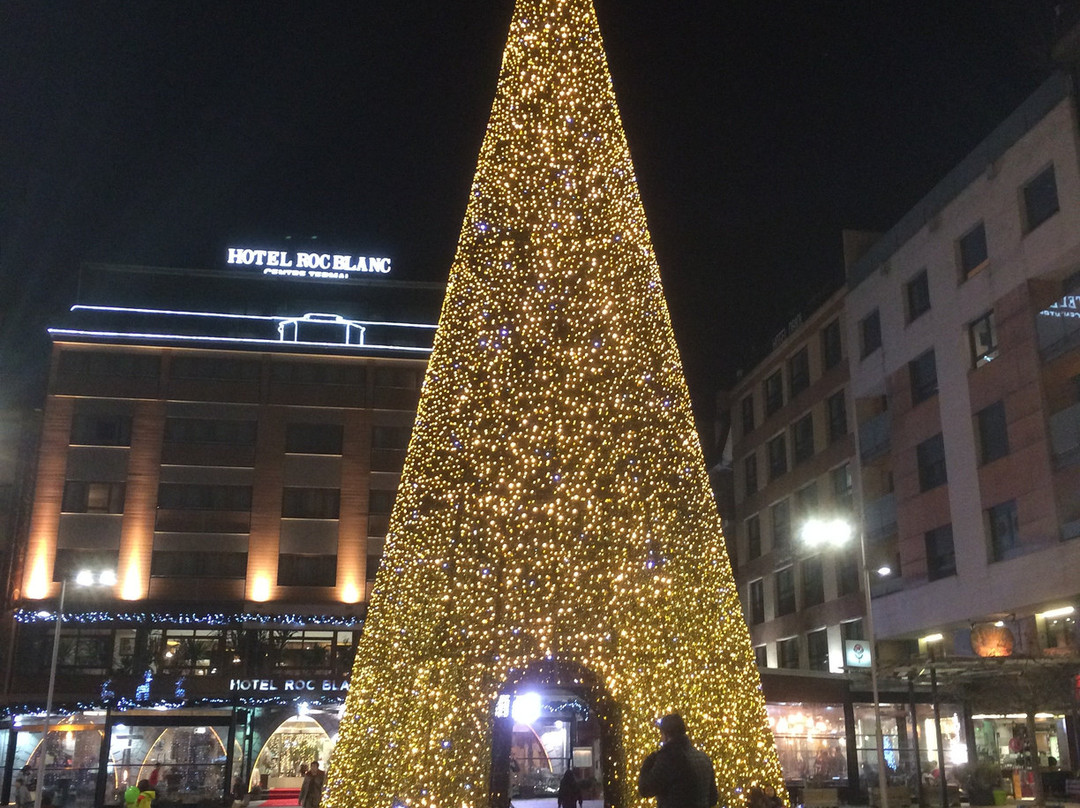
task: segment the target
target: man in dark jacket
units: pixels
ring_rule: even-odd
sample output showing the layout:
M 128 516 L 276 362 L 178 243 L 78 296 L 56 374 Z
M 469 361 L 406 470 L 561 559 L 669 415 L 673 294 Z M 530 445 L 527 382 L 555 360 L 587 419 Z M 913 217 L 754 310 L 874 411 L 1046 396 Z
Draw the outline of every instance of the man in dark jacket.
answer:
M 648 756 L 643 763 L 639 778 L 638 787 L 641 797 L 657 797 L 657 808 L 710 808 L 718 803 L 718 795 L 713 764 L 707 755 L 695 748 L 687 735 L 685 723 L 680 715 L 673 713 L 663 717 L 659 724 L 661 735 L 662 747 Z

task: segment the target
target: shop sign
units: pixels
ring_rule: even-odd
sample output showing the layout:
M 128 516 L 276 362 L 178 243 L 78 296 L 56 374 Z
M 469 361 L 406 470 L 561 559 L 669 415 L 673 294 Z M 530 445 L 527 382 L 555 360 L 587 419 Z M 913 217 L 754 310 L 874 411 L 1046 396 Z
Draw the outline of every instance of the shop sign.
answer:
M 231 678 L 229 688 L 230 692 L 250 692 L 254 693 L 283 692 L 309 693 L 324 692 L 347 692 L 349 688 L 349 680 L 317 679 L 245 679 Z
M 378 274 L 385 275 L 391 273 L 391 259 L 384 257 L 372 257 L 299 251 L 270 250 L 241 247 L 228 247 L 226 264 L 232 266 L 253 267 L 261 270 L 263 275 L 299 278 L 338 279 L 348 280 L 363 274 Z
M 869 643 L 864 640 L 845 640 L 845 663 L 847 667 L 868 668 L 871 666 L 871 651 Z

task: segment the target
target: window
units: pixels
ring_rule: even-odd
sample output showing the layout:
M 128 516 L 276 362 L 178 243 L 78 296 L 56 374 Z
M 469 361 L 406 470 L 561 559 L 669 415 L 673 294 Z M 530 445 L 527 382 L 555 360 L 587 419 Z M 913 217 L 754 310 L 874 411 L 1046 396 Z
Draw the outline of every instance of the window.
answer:
M 755 427 L 755 423 L 754 402 L 752 394 L 743 398 L 741 402 L 742 432 L 744 436 L 750 434 Z
M 118 570 L 118 550 L 94 550 L 59 548 L 56 552 L 53 574 L 53 581 L 73 580 L 80 571 L 87 569 L 97 571 Z
M 764 384 L 765 412 L 766 418 L 782 408 L 784 402 L 783 395 L 783 382 L 781 372 L 777 371 L 765 379 Z
M 920 490 L 924 492 L 931 490 L 947 482 L 947 474 L 942 434 L 938 434 L 917 445 L 917 460 Z
M 758 646 L 754 646 L 754 653 L 755 663 L 757 667 L 762 668 L 767 667 L 767 647 L 763 644 Z
M 1022 189 L 1025 219 L 1025 231 L 1030 232 L 1059 211 L 1059 205 L 1054 167 L 1050 165 L 1026 185 Z
M 796 599 L 794 575 L 794 567 L 788 567 L 776 572 L 776 613 L 778 617 L 793 613 L 796 609 Z
M 1009 447 L 1004 402 L 1000 400 L 977 412 L 976 418 L 980 452 L 980 463 L 986 464 L 1005 456 L 1009 453 Z
M 246 577 L 247 561 L 247 554 L 242 552 L 188 551 L 163 551 L 155 550 L 152 555 L 151 566 L 151 577 L 242 579 Z
M 797 490 L 793 496 L 796 517 L 801 522 L 811 516 L 815 515 L 819 510 L 819 499 L 816 480 Z
M 909 323 L 913 321 L 931 309 L 928 275 L 924 269 L 905 285 L 905 293 L 907 309 L 907 319 Z
M 764 595 L 763 580 L 759 579 L 749 583 L 749 616 L 751 625 L 757 625 L 765 621 L 764 602 Z
M 958 250 L 961 278 L 966 279 L 972 277 L 984 268 L 988 260 L 987 244 L 984 223 L 980 222 L 958 240 Z
M 925 544 L 928 578 L 932 581 L 951 576 L 956 574 L 952 527 L 950 523 L 929 531 L 925 533 Z
M 841 597 L 860 591 L 860 574 L 858 557 L 852 553 L 837 556 L 836 566 L 837 588 L 837 596 Z
M 865 640 L 863 625 L 863 621 L 861 618 L 840 623 L 841 635 L 842 641 L 846 642 L 850 640 Z
M 158 375 L 160 368 L 160 356 L 146 353 L 130 354 L 107 352 L 79 351 L 64 351 L 60 356 L 58 371 L 62 374 L 84 375 L 121 378 L 153 378 Z
M 378 570 L 382 561 L 382 556 L 375 554 L 368 554 L 366 557 L 366 579 L 370 581 L 375 579 Z
M 745 489 L 746 495 L 750 495 L 754 493 L 758 490 L 757 467 L 757 457 L 755 453 L 752 453 L 744 459 L 744 471 Z
M 746 529 L 748 550 L 747 555 L 747 560 L 753 560 L 760 557 L 762 551 L 761 542 L 760 521 L 759 516 L 755 514 L 745 521 Z
M 306 586 L 331 587 L 336 584 L 336 567 L 337 557 L 333 555 L 281 554 L 279 558 L 278 569 L 278 584 L 282 586 Z
M 410 427 L 372 426 L 372 449 L 391 449 L 404 451 L 407 447 L 411 432 Z
M 799 645 L 797 636 L 778 641 L 777 646 L 778 664 L 780 668 L 791 669 L 799 669 Z
M 812 413 L 808 413 L 792 426 L 794 462 L 798 464 L 812 458 L 814 454 L 814 438 Z
M 821 333 L 821 341 L 822 363 L 823 370 L 829 370 L 841 362 L 842 354 L 841 332 L 839 319 L 832 321 L 824 327 Z
M 390 514 L 396 495 L 396 491 L 376 490 L 370 490 L 369 495 L 369 514 Z
M 282 518 L 338 519 L 340 510 L 340 493 L 339 489 L 319 488 L 285 487 L 283 491 L 282 508 Z
M 173 378 L 237 381 L 254 381 L 259 379 L 259 364 L 255 361 L 216 357 L 178 356 L 174 355 L 170 364 L 170 371 Z
M 288 423 L 286 427 L 286 442 L 285 449 L 286 453 L 328 455 L 342 455 L 343 439 L 343 426 L 339 424 L 317 423 Z
M 788 360 L 789 384 L 789 395 L 793 398 L 809 386 L 809 370 L 808 349 L 804 346 Z
M 770 510 L 772 523 L 773 543 L 772 548 L 775 553 L 785 551 L 790 547 L 791 533 L 790 505 L 788 500 L 784 499 L 772 506 Z
M 784 435 L 780 434 L 769 441 L 767 445 L 769 466 L 770 480 L 774 480 L 787 472 L 786 440 Z
M 832 469 L 830 473 L 833 501 L 838 510 L 851 510 L 853 498 L 853 483 L 849 464 L 846 463 L 836 468 Z
M 969 325 L 970 340 L 973 366 L 977 368 L 990 362 L 998 356 L 998 344 L 993 312 L 989 311 Z
M 804 608 L 824 603 L 824 580 L 822 559 L 818 556 L 804 560 L 802 564 L 803 604 Z
M 376 368 L 374 381 L 376 387 L 385 388 L 408 389 L 419 389 L 422 383 L 423 371 L 408 367 L 392 366 L 381 366 Z
M 76 413 L 73 419 L 70 441 L 71 445 L 122 446 L 131 446 L 131 419 L 128 415 Z
M 1012 557 L 1019 542 L 1019 535 L 1018 514 L 1015 499 L 992 507 L 987 511 L 991 544 L 992 560 L 997 561 Z
M 292 384 L 308 384 L 361 386 L 365 384 L 365 370 L 363 366 L 350 364 L 336 364 L 309 361 L 307 362 L 275 362 L 271 364 L 270 377 L 273 382 Z
M 66 481 L 62 501 L 62 512 L 71 513 L 122 514 L 124 508 L 125 484 L 118 482 L 98 482 Z
M 252 496 L 252 488 L 248 486 L 174 483 L 163 483 L 159 485 L 158 509 L 198 510 L 250 511 Z
M 840 390 L 827 398 L 826 405 L 829 441 L 834 442 L 848 435 L 848 429 L 846 413 L 846 403 L 844 390 Z
M 221 444 L 229 445 L 250 446 L 255 445 L 257 425 L 255 421 L 170 417 L 165 420 L 164 440 L 169 443 Z
M 927 351 L 908 363 L 913 405 L 919 403 L 935 395 L 938 390 L 938 380 L 936 370 L 936 360 L 934 350 Z
M 879 309 L 875 309 L 860 322 L 861 357 L 865 358 L 882 346 L 880 315 Z
M 827 628 L 822 628 L 807 633 L 808 666 L 810 670 L 829 671 L 829 654 Z

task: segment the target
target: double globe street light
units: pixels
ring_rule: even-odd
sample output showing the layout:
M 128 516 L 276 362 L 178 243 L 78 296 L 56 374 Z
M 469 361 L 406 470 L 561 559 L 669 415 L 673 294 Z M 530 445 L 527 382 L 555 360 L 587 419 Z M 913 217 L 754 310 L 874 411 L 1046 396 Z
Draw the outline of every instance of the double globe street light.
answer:
M 870 668 L 872 695 L 874 703 L 878 781 L 881 808 L 888 808 L 888 795 L 885 756 L 877 672 L 876 643 L 873 619 L 869 567 L 868 569 L 865 535 L 844 518 L 811 518 L 804 523 L 800 535 L 805 547 L 815 549 L 835 549 L 845 547 L 858 532 L 860 563 L 865 603 L 866 640 L 870 647 Z M 891 571 L 884 567 L 878 572 L 884 576 Z
M 67 577 L 62 578 L 58 606 L 55 616 L 54 638 L 49 682 L 38 765 L 34 802 L 34 808 L 41 808 L 45 781 L 48 736 L 50 730 L 61 634 L 67 588 L 69 581 Z M 115 586 L 118 581 L 114 570 L 93 571 L 85 569 L 79 571 L 74 578 L 73 583 L 78 586 Z M 44 610 L 37 613 L 39 617 L 49 617 L 49 612 Z

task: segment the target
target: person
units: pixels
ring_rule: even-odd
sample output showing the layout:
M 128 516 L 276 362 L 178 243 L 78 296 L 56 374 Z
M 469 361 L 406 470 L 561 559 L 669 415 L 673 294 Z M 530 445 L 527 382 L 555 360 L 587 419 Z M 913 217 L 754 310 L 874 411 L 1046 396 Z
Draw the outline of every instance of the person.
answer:
M 303 808 L 319 808 L 325 777 L 324 773 L 320 770 L 318 761 L 313 761 L 310 766 L 302 784 L 299 801 L 299 805 Z
M 151 772 L 149 778 L 149 783 L 151 788 L 156 790 L 157 785 L 160 777 L 160 764 L 156 762 Z
M 583 801 L 581 790 L 573 771 L 572 767 L 568 766 L 561 780 L 557 796 L 558 808 L 581 808 Z
M 243 775 L 237 775 L 234 779 L 232 793 L 234 801 L 238 801 L 244 806 L 248 805 L 250 800 Z
M 33 799 L 24 779 L 20 777 L 16 779 L 14 792 L 12 795 L 13 801 L 17 808 L 30 808 L 33 804 Z
M 152 788 L 148 779 L 143 779 L 138 782 L 139 793 L 136 804 L 137 808 L 151 808 L 152 802 L 156 797 L 156 791 Z
M 124 791 L 124 800 L 125 808 L 136 808 L 138 797 L 140 792 L 138 786 L 133 783 Z
M 657 797 L 657 808 L 710 808 L 718 802 L 718 793 L 713 764 L 707 755 L 694 747 L 689 738 L 684 720 L 677 712 L 663 716 L 659 723 L 662 745 L 660 749 L 648 755 L 642 765 L 638 780 L 638 790 L 641 797 Z

